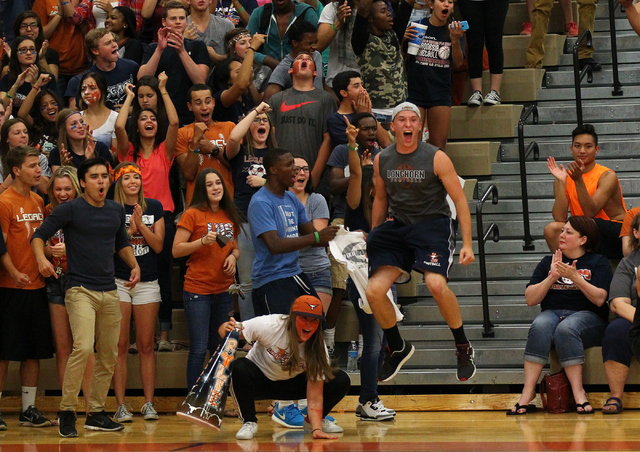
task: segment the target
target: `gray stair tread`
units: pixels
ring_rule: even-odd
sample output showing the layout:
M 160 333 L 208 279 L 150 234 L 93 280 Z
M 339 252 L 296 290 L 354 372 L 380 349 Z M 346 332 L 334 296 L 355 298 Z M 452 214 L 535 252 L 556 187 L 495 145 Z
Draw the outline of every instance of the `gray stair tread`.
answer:
M 524 376 L 523 365 L 519 368 L 495 368 L 485 369 L 481 363 L 477 363 L 477 372 L 473 379 L 465 382 L 461 382 L 456 379 L 456 370 L 452 368 L 450 369 L 405 369 L 404 367 L 392 381 L 385 383 L 378 383 L 381 385 L 461 385 L 486 384 L 522 384 Z M 360 386 L 360 372 L 349 373 L 352 386 Z

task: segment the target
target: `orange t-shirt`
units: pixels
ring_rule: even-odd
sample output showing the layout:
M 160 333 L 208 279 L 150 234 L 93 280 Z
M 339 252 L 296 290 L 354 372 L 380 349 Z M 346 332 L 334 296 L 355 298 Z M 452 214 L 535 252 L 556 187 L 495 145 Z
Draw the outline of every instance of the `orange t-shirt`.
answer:
M 66 255 L 60 258 L 52 257 L 52 263 L 55 269 L 59 267 L 61 268 L 63 273 L 67 273 L 67 261 Z M 50 245 L 56 245 L 60 243 L 64 243 L 64 234 L 62 229 L 59 229 L 50 239 Z M 50 215 L 53 209 L 50 203 L 45 207 L 44 214 L 45 219 Z
M 632 222 L 636 215 L 640 214 L 640 207 L 636 207 L 627 211 L 626 215 L 623 221 L 620 233 L 620 238 L 628 236 L 630 232 Z
M 85 53 L 84 37 L 79 27 L 75 25 L 67 19 L 63 18 L 54 33 L 49 39 L 49 46 L 58 52 L 59 56 L 59 73 L 62 75 L 75 75 L 80 73 L 86 69 L 88 65 L 87 57 Z M 58 14 L 59 0 L 37 0 L 33 5 L 32 10 L 39 16 L 43 27 L 47 25 L 53 17 Z
M 25 286 L 24 289 L 31 290 L 43 288 L 45 284 L 44 279 L 39 273 L 37 261 L 31 250 L 30 240 L 34 232 L 42 223 L 44 219 L 44 203 L 40 196 L 32 192 L 26 197 L 15 191 L 13 187 L 10 187 L 0 195 L 0 225 L 2 232 L 6 234 L 6 247 L 13 264 L 17 270 L 28 275 L 31 283 Z M 9 288 L 17 288 L 13 280 L 7 271 L 0 271 L 0 287 Z
M 204 135 L 208 139 L 215 143 L 220 149 L 219 154 L 215 157 L 209 154 L 198 153 L 199 164 L 198 173 L 204 168 L 209 167 L 217 169 L 222 175 L 225 185 L 227 191 L 233 200 L 233 194 L 234 188 L 230 166 L 223 155 L 229 136 L 235 125 L 233 122 L 219 122 L 213 121 Z M 194 134 L 195 125 L 191 124 L 179 129 L 178 134 L 175 153 L 176 157 L 189 152 L 189 144 Z M 187 207 L 190 204 L 195 185 L 195 177 L 194 180 L 187 181 L 185 201 Z
M 234 277 L 223 274 L 223 266 L 225 260 L 237 246 L 236 239 L 238 232 L 234 230 L 233 224 L 224 211 L 213 212 L 209 208 L 205 211 L 195 208 L 188 208 L 182 215 L 177 226 L 186 229 L 191 233 L 189 241 L 199 240 L 211 230 L 215 230 L 219 234 L 232 239 L 222 248 L 216 243 L 209 246 L 204 246 L 192 253 L 187 263 L 187 271 L 185 277 L 184 290 L 190 292 L 201 295 L 218 294 L 227 291 L 230 285 L 234 283 Z
M 610 170 L 610 169 L 596 163 L 593 169 L 582 176 L 587 190 L 590 196 L 593 196 L 598 186 L 599 179 L 605 172 Z M 566 184 L 566 192 L 569 202 L 571 216 L 584 215 L 584 213 L 578 199 L 575 183 L 571 177 L 567 177 Z M 601 209 L 594 217 L 611 221 L 607 214 Z M 621 190 L 619 180 L 618 182 L 618 188 L 620 192 L 620 197 L 622 201 L 622 206 L 626 209 L 623 196 Z

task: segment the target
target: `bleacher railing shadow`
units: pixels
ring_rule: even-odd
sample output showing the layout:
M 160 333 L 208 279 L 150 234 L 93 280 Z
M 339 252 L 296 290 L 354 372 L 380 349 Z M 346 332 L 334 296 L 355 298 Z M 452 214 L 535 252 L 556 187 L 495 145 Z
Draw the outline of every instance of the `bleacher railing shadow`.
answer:
M 525 150 L 524 137 L 524 127 L 528 118 L 532 115 L 532 124 L 538 124 L 538 111 L 536 105 L 530 105 L 522 111 L 518 125 L 518 139 L 519 159 L 521 190 L 523 215 L 524 239 L 525 244 L 523 246 L 523 251 L 532 251 L 536 249 L 530 231 L 530 226 L 528 202 L 527 176 L 526 165 L 526 160 L 532 151 L 535 162 L 539 160 L 539 148 L 537 142 L 531 141 Z
M 492 204 L 496 205 L 498 202 L 498 191 L 495 185 L 491 184 L 476 205 L 476 211 L 478 246 L 479 261 L 480 265 L 481 286 L 483 310 L 483 332 L 482 334 L 484 338 L 495 337 L 494 326 L 490 318 L 487 283 L 486 262 L 484 244 L 491 233 L 493 235 L 493 241 L 497 243 L 499 240 L 499 228 L 495 223 L 491 223 L 485 232 L 483 232 L 483 223 L 482 212 L 483 206 L 489 195 L 492 195 Z

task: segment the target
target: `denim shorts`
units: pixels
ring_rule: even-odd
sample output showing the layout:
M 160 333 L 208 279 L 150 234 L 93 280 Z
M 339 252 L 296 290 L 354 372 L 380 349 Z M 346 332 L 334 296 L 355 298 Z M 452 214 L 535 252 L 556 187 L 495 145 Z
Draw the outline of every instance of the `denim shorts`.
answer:
M 332 295 L 332 286 L 331 271 L 330 267 L 316 272 L 305 272 L 317 292 L 328 293 L 326 294 Z
M 46 291 L 49 303 L 58 305 L 65 306 L 65 302 L 66 280 L 67 278 L 65 274 L 61 274 L 57 279 L 54 277 L 49 277 L 45 279 L 45 283 Z

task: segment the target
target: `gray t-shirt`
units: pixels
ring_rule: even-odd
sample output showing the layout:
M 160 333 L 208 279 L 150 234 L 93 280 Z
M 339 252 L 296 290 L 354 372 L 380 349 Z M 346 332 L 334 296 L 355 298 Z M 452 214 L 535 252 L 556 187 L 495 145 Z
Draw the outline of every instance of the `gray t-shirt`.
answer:
M 329 56 L 327 72 L 325 81 L 331 88 L 333 79 L 338 73 L 350 70 L 360 72 L 359 66 L 351 44 L 351 40 L 356 14 L 352 13 L 349 26 L 346 24 L 337 32 L 335 37 L 329 47 L 330 52 Z M 338 16 L 337 12 L 341 2 L 328 2 L 324 8 L 320 16 L 319 23 L 325 23 L 334 24 Z
M 292 87 L 293 85 L 291 76 L 288 72 L 294 60 L 294 58 L 287 54 L 274 70 L 269 80 L 269 84 L 277 84 L 284 90 Z M 318 51 L 314 51 L 313 57 L 318 75 L 314 79 L 314 86 L 318 89 L 323 90 L 322 73 L 322 66 L 323 68 L 322 56 Z
M 227 53 L 224 45 L 224 37 L 227 32 L 234 29 L 234 25 L 230 20 L 211 14 L 209 23 L 204 32 L 197 31 L 196 40 L 204 42 L 208 47 L 212 47 L 217 54 L 224 55 Z M 191 17 L 188 17 L 188 24 L 192 23 Z
M 381 177 L 386 185 L 389 207 L 395 219 L 407 225 L 416 224 L 433 217 L 451 215 L 446 198 L 447 193 L 440 179 L 434 172 L 434 156 L 439 149 L 432 145 L 423 142 L 419 142 L 416 150 L 408 154 L 398 154 L 395 143 L 383 150 L 378 156 L 379 172 Z
M 609 301 L 621 297 L 631 299 L 631 305 L 637 308 L 638 302 L 638 294 L 636 289 L 637 269 L 640 265 L 640 252 L 634 250 L 627 256 L 620 261 L 614 274 L 609 289 Z
M 298 262 L 304 273 L 313 273 L 330 267 L 330 262 L 327 254 L 325 248 L 319 247 L 308 247 L 299 251 L 299 257 Z M 311 222 L 315 219 L 329 219 L 329 210 L 325 198 L 321 195 L 317 193 L 311 193 L 305 205 L 305 211 L 308 218 Z

